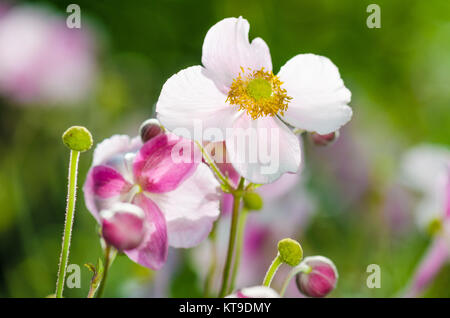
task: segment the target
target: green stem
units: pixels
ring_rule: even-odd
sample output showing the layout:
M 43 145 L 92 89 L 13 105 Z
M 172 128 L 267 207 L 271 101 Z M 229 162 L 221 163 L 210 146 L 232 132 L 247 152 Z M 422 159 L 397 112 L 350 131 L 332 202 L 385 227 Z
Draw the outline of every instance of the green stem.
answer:
M 209 297 L 210 295 L 211 286 L 212 284 L 217 264 L 217 248 L 216 244 L 217 238 L 216 234 L 217 228 L 217 223 L 216 221 L 210 235 L 211 249 L 211 264 L 210 264 L 207 277 L 205 281 L 204 294 L 205 297 Z
M 105 260 L 104 271 L 102 279 L 96 296 L 97 298 L 101 298 L 103 294 L 106 283 L 107 276 L 109 271 L 109 268 L 112 263 L 110 255 L 111 253 L 111 246 L 108 244 L 107 243 L 105 250 Z
M 236 238 L 237 227 L 239 212 L 240 203 L 242 195 L 242 191 L 244 182 L 244 179 L 241 177 L 237 191 L 233 191 L 233 198 L 234 200 L 233 205 L 233 209 L 231 223 L 230 234 L 228 248 L 226 261 L 223 273 L 221 291 L 220 289 L 219 297 L 222 298 L 224 297 L 227 291 L 231 265 L 233 257 Z
M 228 289 L 228 293 L 230 293 L 234 290 L 235 286 L 235 283 L 238 271 L 240 265 L 240 261 L 242 250 L 244 233 L 245 225 L 248 213 L 248 209 L 242 209 L 239 217 L 238 224 L 237 237 L 236 248 L 235 259 L 233 267 L 230 286 Z
M 263 286 L 265 286 L 270 287 L 273 277 L 277 271 L 280 265 L 283 263 L 280 256 L 278 255 L 277 255 L 270 266 L 266 274 L 263 282 Z
M 69 170 L 69 174 L 68 191 L 66 212 L 65 219 L 65 227 L 63 236 L 62 249 L 60 257 L 60 261 L 59 266 L 57 283 L 56 290 L 56 298 L 62 298 L 65 279 L 68 262 L 70 245 L 73 223 L 75 206 L 76 196 L 77 172 L 78 165 L 78 161 L 80 153 L 79 151 L 71 150 L 70 157 Z
M 280 291 L 280 295 L 282 298 L 290 282 L 294 276 L 301 272 L 308 273 L 311 271 L 311 267 L 305 264 L 301 263 L 301 264 L 293 268 L 292 268 L 284 282 Z
M 208 164 L 217 176 L 222 183 L 227 189 L 230 193 L 233 189 L 233 187 L 230 183 L 228 179 L 224 176 L 206 151 L 198 141 L 196 141 L 197 146 L 199 147 L 204 157 Z

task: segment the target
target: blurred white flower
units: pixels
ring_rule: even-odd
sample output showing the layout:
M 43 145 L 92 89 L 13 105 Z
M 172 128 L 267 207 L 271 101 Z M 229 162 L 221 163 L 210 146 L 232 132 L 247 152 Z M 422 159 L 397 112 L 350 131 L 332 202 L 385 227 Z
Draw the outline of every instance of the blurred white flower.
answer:
M 420 228 L 425 229 L 429 227 L 434 221 L 443 219 L 446 212 L 447 188 L 446 190 L 450 168 L 450 150 L 441 146 L 433 145 L 419 145 L 406 153 L 402 159 L 401 170 L 401 181 L 408 187 L 416 191 L 420 194 L 421 198 L 415 211 L 416 216 L 416 220 Z
M 91 34 L 85 29 L 67 29 L 64 18 L 49 10 L 36 6 L 18 6 L 9 9 L 0 16 L 0 93 L 21 104 L 37 103 L 64 104 L 78 102 L 86 97 L 92 88 L 96 72 L 95 48 Z

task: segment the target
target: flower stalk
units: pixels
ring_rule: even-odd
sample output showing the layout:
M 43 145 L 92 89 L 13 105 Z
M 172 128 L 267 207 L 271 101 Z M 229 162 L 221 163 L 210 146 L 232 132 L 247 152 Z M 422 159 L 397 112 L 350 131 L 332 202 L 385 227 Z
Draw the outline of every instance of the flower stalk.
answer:
M 78 126 L 73 126 L 64 132 L 62 139 L 64 144 L 71 150 L 70 153 L 68 189 L 64 231 L 62 243 L 62 248 L 60 257 L 57 282 L 56 287 L 56 298 L 62 298 L 69 256 L 70 244 L 74 217 L 76 197 L 77 179 L 78 164 L 80 153 L 89 150 L 92 146 L 93 142 L 91 133 L 84 127 Z
M 283 297 L 286 290 L 290 282 L 294 276 L 301 272 L 306 273 L 310 273 L 312 269 L 310 266 L 305 263 L 302 263 L 297 266 L 291 269 L 291 270 L 285 280 L 280 291 L 280 296 Z
M 272 262 L 267 272 L 263 281 L 263 286 L 270 287 L 271 281 L 272 283 L 273 278 L 277 271 L 280 266 L 283 262 L 279 254 L 278 254 Z
M 228 289 L 228 293 L 230 293 L 234 290 L 235 284 L 236 279 L 240 264 L 240 260 L 242 252 L 245 225 L 249 211 L 247 209 L 243 208 L 239 216 L 238 224 L 237 237 L 236 250 L 235 257 L 231 279 L 230 286 Z
M 234 251 L 236 239 L 237 227 L 238 223 L 239 211 L 242 195 L 242 191 L 244 186 L 244 181 L 245 179 L 241 177 L 238 187 L 235 191 L 232 192 L 233 198 L 234 199 L 232 216 L 230 234 L 227 255 L 226 261 L 223 273 L 221 289 L 219 295 L 222 299 L 225 296 L 228 289 L 228 285 L 230 273 Z
M 97 293 L 96 298 L 101 298 L 103 294 L 105 288 L 107 277 L 109 271 L 109 267 L 111 266 L 113 261 L 115 258 L 115 249 L 110 246 L 112 245 L 106 244 L 105 251 L 105 262 L 103 276 Z M 114 254 L 112 258 L 111 254 Z
M 64 232 L 63 236 L 62 249 L 60 258 L 57 283 L 56 292 L 56 298 L 63 298 L 63 291 L 69 256 L 70 243 L 74 217 L 75 204 L 76 198 L 76 192 L 77 176 L 78 162 L 80 153 L 79 151 L 71 150 L 70 154 L 69 175 L 67 205 L 66 211 Z

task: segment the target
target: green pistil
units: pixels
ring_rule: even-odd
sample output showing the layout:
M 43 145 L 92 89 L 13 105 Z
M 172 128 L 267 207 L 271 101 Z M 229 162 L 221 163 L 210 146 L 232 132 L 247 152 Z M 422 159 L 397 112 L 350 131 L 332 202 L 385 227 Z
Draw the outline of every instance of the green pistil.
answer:
M 248 83 L 246 91 L 247 91 L 248 95 L 252 97 L 253 99 L 258 100 L 268 98 L 272 95 L 272 87 L 270 82 L 262 78 L 257 78 L 252 80 Z

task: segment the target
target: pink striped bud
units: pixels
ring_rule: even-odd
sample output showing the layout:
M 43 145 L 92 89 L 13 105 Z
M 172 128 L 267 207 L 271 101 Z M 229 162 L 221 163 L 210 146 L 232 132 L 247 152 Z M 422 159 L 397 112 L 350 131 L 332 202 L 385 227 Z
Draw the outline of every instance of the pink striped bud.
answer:
M 107 243 L 113 246 L 120 251 L 133 249 L 139 246 L 143 240 L 146 232 L 144 211 L 139 207 L 133 204 L 125 203 L 115 203 L 111 209 L 101 211 L 100 216 L 101 214 L 102 233 L 103 237 Z
M 305 268 L 297 275 L 296 280 L 297 286 L 304 295 L 311 297 L 324 297 L 330 293 L 336 287 L 338 276 L 337 270 L 333 262 L 328 258 L 321 256 L 314 256 L 310 257 L 306 257 L 303 262 L 299 266 Z

